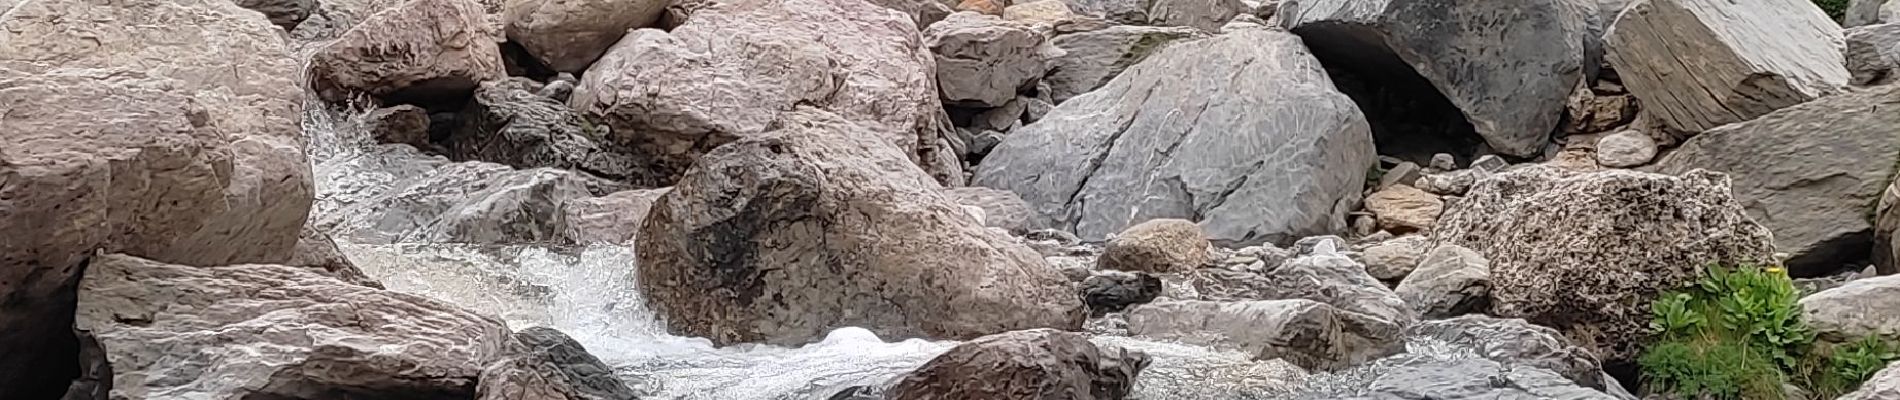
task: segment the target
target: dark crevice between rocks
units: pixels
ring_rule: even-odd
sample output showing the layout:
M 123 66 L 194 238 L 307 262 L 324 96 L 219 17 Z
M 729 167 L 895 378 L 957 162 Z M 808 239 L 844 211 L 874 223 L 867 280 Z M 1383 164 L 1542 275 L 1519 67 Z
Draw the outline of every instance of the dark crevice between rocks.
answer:
M 1357 104 L 1370 123 L 1378 153 L 1423 165 L 1428 164 L 1433 153 L 1452 154 L 1462 166 L 1481 153 L 1484 142 L 1460 110 L 1428 81 L 1389 49 L 1381 35 L 1368 27 L 1350 24 L 1313 23 L 1292 30 L 1304 39 L 1316 57 L 1326 68 L 1337 87 Z
M 465 77 L 441 77 L 418 82 L 384 96 L 380 100 L 384 107 L 406 104 L 418 106 L 433 112 L 460 110 L 472 97 L 479 82 Z
M 32 270 L 18 282 L 0 287 L 25 288 L 0 298 L 0 326 L 7 326 L 0 334 L 0 398 L 29 400 L 46 399 L 61 399 L 80 375 L 80 347 L 73 331 L 77 285 L 87 262 L 83 260 L 66 268 L 41 268 L 28 261 L 26 266 L 12 267 Z M 57 287 L 50 295 L 32 290 L 40 287 Z M 49 284 L 46 280 L 60 280 Z
M 525 77 L 542 82 L 547 82 L 559 73 L 543 63 L 535 57 L 528 53 L 526 49 L 516 42 L 509 41 L 501 44 L 500 48 L 507 75 Z M 579 77 L 579 71 L 575 75 Z
M 1812 278 L 1862 270 L 1865 266 L 1873 264 L 1872 253 L 1874 246 L 1872 231 L 1866 231 L 1853 234 L 1839 236 L 1813 245 L 1814 250 L 1796 256 L 1784 261 L 1790 275 L 1796 278 Z

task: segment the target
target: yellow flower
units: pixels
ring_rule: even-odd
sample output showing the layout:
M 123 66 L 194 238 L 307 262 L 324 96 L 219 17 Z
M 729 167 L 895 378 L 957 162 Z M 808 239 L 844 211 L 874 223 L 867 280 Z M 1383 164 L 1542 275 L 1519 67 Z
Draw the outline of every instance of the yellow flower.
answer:
M 1781 274 L 1785 274 L 1784 268 L 1777 266 L 1773 267 L 1769 267 L 1764 270 L 1767 272 Z

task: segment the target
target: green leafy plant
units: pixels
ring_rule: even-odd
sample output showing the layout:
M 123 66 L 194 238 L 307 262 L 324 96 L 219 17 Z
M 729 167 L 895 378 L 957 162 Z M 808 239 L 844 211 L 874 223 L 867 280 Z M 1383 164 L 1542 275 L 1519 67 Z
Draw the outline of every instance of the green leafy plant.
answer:
M 1844 19 L 1845 10 L 1849 7 L 1849 0 L 1813 0 L 1813 3 L 1824 11 L 1829 17 L 1838 22 Z

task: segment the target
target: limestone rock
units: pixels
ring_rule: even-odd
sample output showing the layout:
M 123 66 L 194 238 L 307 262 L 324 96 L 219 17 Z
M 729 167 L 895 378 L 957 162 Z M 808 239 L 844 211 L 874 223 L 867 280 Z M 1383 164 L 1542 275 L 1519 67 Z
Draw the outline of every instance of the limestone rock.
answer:
M 1421 318 L 1444 318 L 1482 311 L 1489 307 L 1490 279 L 1490 263 L 1476 252 L 1458 245 L 1443 245 L 1434 249 L 1419 263 L 1418 268 L 1405 278 L 1395 289 L 1395 293 Z
M 332 102 L 344 102 L 358 95 L 374 96 L 387 104 L 457 102 L 473 90 L 479 82 L 500 78 L 505 75 L 495 32 L 488 26 L 481 5 L 471 0 L 408 0 L 390 10 L 374 13 L 310 57 L 308 75 L 312 89 L 322 99 Z
M 1655 163 L 1654 171 L 1671 174 L 1698 168 L 1727 173 L 1732 177 L 1734 196 L 1752 217 L 1773 232 L 1777 250 L 1792 255 L 1784 264 L 1797 276 L 1811 276 L 1833 271 L 1864 256 L 1871 242 L 1870 207 L 1876 204 L 1900 159 L 1900 115 L 1891 109 L 1900 99 L 1900 86 L 1889 85 L 1869 90 L 1840 94 L 1774 112 L 1753 120 L 1700 133 Z
M 1900 80 L 1900 21 L 1892 23 L 1854 28 L 1844 32 L 1846 43 L 1845 53 L 1846 65 L 1851 75 L 1850 83 L 1863 86 L 1874 86 L 1886 84 Z
M 1597 163 L 1605 167 L 1616 168 L 1628 168 L 1647 164 L 1657 155 L 1658 145 L 1653 138 L 1643 132 L 1635 130 L 1627 130 L 1602 137 L 1596 141 L 1597 149 L 1596 153 Z
M 1900 186 L 1890 183 L 1882 193 L 1875 207 L 1872 251 L 1869 257 L 1875 272 L 1880 275 L 1892 275 L 1900 273 L 1900 241 L 1895 241 L 1896 233 L 1900 231 Z
M 1377 215 L 1380 228 L 1396 233 L 1405 233 L 1430 230 L 1444 209 L 1443 201 L 1438 196 L 1410 186 L 1398 185 L 1375 192 L 1366 198 L 1365 205 L 1367 210 Z
M 1019 2 L 1011 5 L 1004 9 L 1002 14 L 1005 20 L 1034 24 L 1053 24 L 1073 18 L 1077 16 L 1063 0 L 1039 0 Z
M 268 265 L 241 265 L 209 267 L 171 265 L 122 255 L 94 257 L 80 283 L 74 328 L 96 337 L 112 370 L 111 398 L 241 398 L 255 395 L 275 398 L 346 397 L 377 398 L 472 398 L 482 365 L 500 352 L 510 333 L 501 321 L 426 298 L 346 283 L 303 268 Z
M 504 349 L 505 356 L 488 364 L 482 371 L 476 388 L 477 400 L 636 400 L 638 395 L 615 375 L 613 369 L 591 354 L 579 343 L 558 330 L 542 327 L 533 327 L 514 333 Z
M 1771 234 L 1744 214 L 1743 203 L 1731 197 L 1728 177 L 1718 173 L 1694 170 L 1678 177 L 1622 170 L 1572 174 L 1548 166 L 1529 166 L 1508 171 L 1476 185 L 1465 198 L 1450 203 L 1433 236 L 1439 245 L 1453 244 L 1472 249 L 1491 263 L 1491 315 L 1520 319 L 1557 328 L 1581 343 L 1593 343 L 1605 360 L 1632 361 L 1648 334 L 1649 302 L 1659 293 L 1691 285 L 1702 276 L 1702 265 L 1735 265 L 1773 262 Z
M 1381 175 L 1378 189 L 1383 190 L 1397 185 L 1416 186 L 1416 182 L 1423 176 L 1422 168 L 1415 163 L 1408 161 L 1398 163 Z
M 237 0 L 233 2 L 241 7 L 262 13 L 274 24 L 286 30 L 292 29 L 310 15 L 318 7 L 318 1 L 314 0 Z
M 342 281 L 353 284 L 380 289 L 384 288 L 382 284 L 364 273 L 346 256 L 341 251 L 331 237 L 311 227 L 305 227 L 300 233 L 299 238 L 290 259 L 283 265 L 297 267 L 306 267 Z
M 563 230 L 562 238 L 575 244 L 606 243 L 631 244 L 644 223 L 651 208 L 658 198 L 670 191 L 670 187 L 658 189 L 639 189 L 618 192 L 601 197 L 569 200 L 560 204 L 557 219 L 554 224 Z
M 1049 96 L 1055 102 L 1059 103 L 1104 86 L 1124 70 L 1158 51 L 1171 42 L 1200 36 L 1195 29 L 1179 27 L 1114 26 L 1104 29 L 1056 36 L 1050 43 L 1061 52 L 1048 58 L 1047 76 L 1042 79 L 1049 89 Z
M 1121 25 L 1148 25 L 1149 18 L 1147 14 L 1152 1 L 1148 0 L 1042 0 L 1046 1 L 1056 1 L 1065 3 L 1066 7 L 1073 10 L 1076 14 L 1099 18 Z
M 1029 400 L 1044 399 L 1111 400 L 1124 398 L 1130 393 L 1139 374 L 1151 361 L 1149 356 L 1139 351 L 1091 343 L 1085 336 L 1048 329 L 1038 329 L 1003 333 L 983 337 L 957 346 L 901 378 L 884 396 L 890 400 Z
M 607 125 L 612 140 L 628 144 L 654 175 L 676 178 L 702 154 L 720 145 L 769 130 L 798 104 L 807 104 L 833 112 L 868 129 L 862 131 L 910 155 L 910 159 L 941 179 L 964 176 L 954 154 L 937 142 L 952 133 L 939 101 L 934 60 L 909 18 L 864 1 L 794 0 L 745 0 L 717 3 L 694 13 L 686 23 L 668 32 L 646 29 L 633 31 L 612 47 L 584 76 L 568 103 L 584 117 Z
M 630 154 L 630 150 L 606 140 L 605 133 L 594 129 L 559 101 L 541 96 L 522 85 L 504 81 L 482 82 L 474 93 L 474 97 L 461 112 L 460 125 L 448 137 L 448 156 L 459 161 L 486 161 L 522 168 L 552 168 L 580 171 L 611 179 L 647 185 L 664 183 L 665 177 L 649 176 L 643 161 Z
M 1078 329 L 1085 315 L 1072 286 L 1029 247 L 984 227 L 961 211 L 922 170 L 913 167 L 897 148 L 887 146 L 866 128 L 821 111 L 806 108 L 793 112 L 778 130 L 725 145 L 704 157 L 655 205 L 637 239 L 641 289 L 675 332 L 709 338 L 720 345 L 745 342 L 803 343 L 841 326 L 863 327 L 887 338 L 929 337 L 966 339 L 1004 331 L 1044 327 Z
M 941 21 L 953 13 L 953 5 L 944 0 L 868 0 L 872 3 L 901 12 L 912 17 L 916 24 L 917 29 L 921 31 L 929 26 Z
M 630 30 L 655 26 L 669 2 L 665 0 L 511 0 L 506 3 L 505 34 L 509 41 L 516 43 L 548 67 L 556 71 L 580 74 Z
M 300 23 L 290 31 L 290 36 L 298 47 L 300 55 L 306 47 L 319 47 L 340 36 L 354 26 L 363 22 L 370 16 L 378 12 L 396 7 L 405 0 L 322 0 L 315 2 L 316 8 Z
M 1445 196 L 1462 196 L 1479 182 L 1490 177 L 1492 173 L 1484 170 L 1476 169 L 1465 169 L 1442 173 L 1428 174 L 1421 176 L 1415 184 L 1415 186 L 1429 193 Z
M 1367 274 L 1382 281 L 1398 281 L 1411 274 L 1432 248 L 1429 237 L 1417 235 L 1411 235 L 1379 243 L 1368 247 L 1361 252 L 1360 259 L 1364 261 Z
M 1306 299 L 1318 301 L 1346 311 L 1367 315 L 1402 325 L 1415 319 L 1404 303 L 1391 289 L 1367 273 L 1365 266 L 1343 255 L 1323 252 L 1291 259 L 1264 273 L 1271 285 L 1261 292 L 1273 299 Z
M 1900 276 L 1885 276 L 1851 281 L 1840 287 L 1819 292 L 1801 299 L 1800 303 L 1804 312 L 1803 318 L 1822 339 L 1839 343 L 1847 343 L 1868 336 L 1878 336 L 1889 341 L 1900 339 Z
M 1152 301 L 1162 293 L 1163 284 L 1160 279 L 1150 274 L 1137 272 L 1133 273 L 1118 271 L 1097 271 L 1081 281 L 1081 291 L 1084 302 L 1094 315 L 1121 311 L 1132 305 L 1144 304 Z
M 960 0 L 952 10 L 959 12 L 971 12 L 986 15 L 998 16 L 1004 14 L 1008 0 Z
M 1505 319 L 1479 315 L 1472 315 L 1447 319 L 1422 322 L 1407 328 L 1408 335 L 1426 337 L 1469 348 L 1482 357 L 1511 367 L 1528 366 L 1553 372 L 1581 386 L 1599 390 L 1607 389 L 1613 380 L 1607 377 L 1599 360 L 1590 349 L 1578 345 L 1553 329 L 1532 324 L 1520 319 Z
M 1636 118 L 1638 111 L 1637 102 L 1633 96 L 1627 93 L 1597 93 L 1594 88 L 1580 87 L 1570 97 L 1566 106 L 1567 119 L 1564 128 L 1565 132 L 1572 135 L 1577 135 L 1609 131 L 1629 124 Z
M 379 244 L 414 242 L 493 244 L 538 243 L 572 243 L 575 239 L 563 237 L 564 229 L 554 223 L 561 215 L 561 205 L 569 201 L 594 197 L 595 189 L 604 185 L 585 175 L 565 170 L 543 169 L 516 170 L 503 165 L 481 162 L 450 162 L 441 158 L 422 155 L 407 147 L 391 145 L 377 149 L 380 157 L 403 159 L 413 164 L 383 169 L 394 171 L 409 170 L 406 175 L 393 178 L 390 190 L 332 205 L 332 211 L 316 213 L 324 217 L 315 222 L 322 229 L 352 243 Z
M 1471 127 L 1496 152 L 1522 157 L 1536 156 L 1542 151 L 1550 132 L 1557 127 L 1567 98 L 1586 75 L 1586 42 L 1591 40 L 1586 17 L 1567 0 L 1512 1 L 1508 0 L 1442 2 L 1407 0 L 1292 0 L 1282 3 L 1280 17 L 1283 25 L 1302 37 L 1320 59 L 1363 76 L 1416 76 L 1424 79 L 1464 114 Z
M 1161 218 L 1195 218 L 1211 239 L 1223 244 L 1283 242 L 1310 235 L 1345 231 L 1345 215 L 1365 182 L 1365 172 L 1375 161 L 1369 129 L 1357 106 L 1333 88 L 1329 77 L 1295 36 L 1270 30 L 1243 30 L 1201 40 L 1176 42 L 1128 69 L 1101 89 L 1063 103 L 1041 120 L 1013 132 L 977 166 L 974 184 L 1017 192 L 1057 229 L 1071 229 L 1085 240 L 1097 241 L 1138 222 Z M 1192 77 L 1237 77 L 1214 80 Z
M 1900 2 L 1895 2 L 1888 0 L 1850 0 L 1841 25 L 1846 28 L 1851 28 L 1869 25 L 1900 22 Z
M 1518 399 L 1525 400 L 1614 400 L 1618 398 L 1600 391 L 1581 387 L 1551 371 L 1533 367 L 1514 367 L 1486 359 L 1466 359 L 1425 362 L 1397 367 L 1380 375 L 1363 389 L 1365 397 L 1348 398 L 1352 400 L 1419 399 L 1466 400 Z
M 936 79 L 946 102 L 984 107 L 998 107 L 1015 98 L 1018 91 L 1034 87 L 1046 68 L 1037 50 L 1043 45 L 1044 37 L 1026 25 L 1005 20 L 1000 17 L 970 12 L 955 13 L 924 31 L 924 44 L 936 55 Z
M 1158 302 L 1139 306 L 1128 312 L 1128 327 L 1131 334 L 1209 345 L 1236 347 L 1261 359 L 1281 358 L 1304 368 L 1330 370 L 1352 366 L 1398 352 L 1402 349 L 1399 326 L 1390 322 L 1341 310 L 1315 301 L 1300 299 L 1230 302 L 1190 301 Z
M 1152 25 L 1189 27 L 1205 31 L 1220 31 L 1222 27 L 1236 16 L 1246 14 L 1253 9 L 1243 0 L 1145 0 L 1149 4 L 1146 11 L 1147 23 Z
M 1900 397 L 1900 365 L 1899 361 L 1888 365 L 1861 384 L 1860 388 L 1839 398 L 1838 400 L 1882 400 Z
M 363 117 L 369 127 L 370 136 L 380 143 L 405 144 L 420 149 L 425 149 L 431 147 L 429 127 L 430 119 L 428 111 L 418 106 L 405 104 L 373 110 Z
M 1605 36 L 1608 60 L 1633 95 L 1642 100 L 1644 110 L 1676 130 L 1699 132 L 1727 124 L 1755 119 L 1774 110 L 1806 102 L 1834 92 L 1847 83 L 1848 73 L 1842 64 L 1840 28 L 1818 8 L 1803 0 L 1710 1 L 1706 0 L 1639 0 L 1629 6 Z
M 1158 219 L 1141 223 L 1125 230 L 1107 243 L 1098 262 L 1098 269 L 1147 272 L 1184 272 L 1199 268 L 1210 261 L 1207 250 L 1208 242 L 1200 227 L 1190 221 L 1175 219 Z
M 943 194 L 958 204 L 979 207 L 986 213 L 985 226 L 1005 229 L 1014 234 L 1021 234 L 1044 228 L 1039 224 L 1045 219 L 1036 215 L 1034 210 L 1018 196 L 1011 192 L 981 187 L 960 187 L 946 189 Z

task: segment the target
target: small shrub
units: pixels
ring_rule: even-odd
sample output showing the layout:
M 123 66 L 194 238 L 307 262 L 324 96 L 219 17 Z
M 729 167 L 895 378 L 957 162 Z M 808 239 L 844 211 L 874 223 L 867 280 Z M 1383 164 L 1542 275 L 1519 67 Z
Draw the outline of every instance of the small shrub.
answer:
M 1844 19 L 1845 10 L 1849 7 L 1850 0 L 1813 0 L 1813 3 L 1823 10 L 1829 17 L 1838 22 Z

